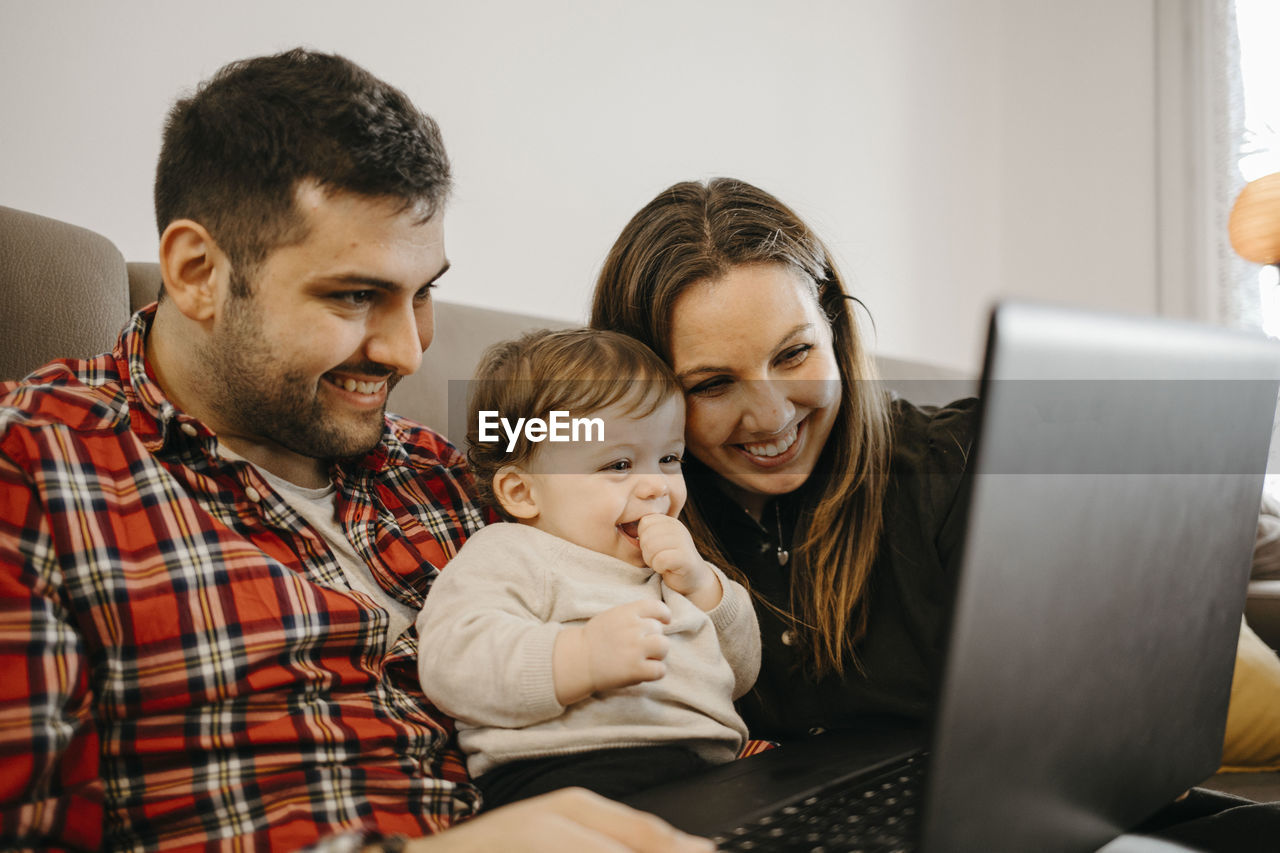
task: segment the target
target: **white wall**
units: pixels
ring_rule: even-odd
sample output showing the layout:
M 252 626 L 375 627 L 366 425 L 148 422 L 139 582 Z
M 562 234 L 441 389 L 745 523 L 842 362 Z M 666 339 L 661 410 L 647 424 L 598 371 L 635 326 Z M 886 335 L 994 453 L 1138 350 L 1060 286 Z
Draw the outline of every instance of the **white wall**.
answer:
M 826 237 L 875 318 L 879 351 L 967 368 L 976 366 L 987 305 L 996 295 L 1017 295 L 1149 313 L 1156 310 L 1154 0 L 799 0 L 772 2 L 737 0 L 475 0 L 463 3 L 371 0 L 361 12 L 350 2 L 227 0 L 205 7 L 170 3 L 0 0 L 0 202 L 84 225 L 111 237 L 132 261 L 156 256 L 149 187 L 164 113 L 173 98 L 231 59 L 303 44 L 344 53 L 405 90 L 441 123 L 456 168 L 457 188 L 446 225 L 453 269 L 440 297 L 572 320 L 584 319 L 591 281 L 611 241 L 634 210 L 674 180 L 728 174 L 754 181 L 793 204 Z

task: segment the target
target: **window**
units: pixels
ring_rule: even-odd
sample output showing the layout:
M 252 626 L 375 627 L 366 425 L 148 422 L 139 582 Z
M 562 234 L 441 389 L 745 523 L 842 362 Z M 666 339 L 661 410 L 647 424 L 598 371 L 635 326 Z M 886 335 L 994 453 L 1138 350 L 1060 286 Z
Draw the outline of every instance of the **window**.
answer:
M 1237 147 L 1236 162 L 1241 184 L 1280 170 L 1280 48 L 1280 4 L 1273 0 L 1235 0 L 1234 7 L 1238 45 L 1240 109 L 1235 110 Z M 1280 274 L 1275 266 L 1262 267 L 1250 264 L 1241 273 L 1239 286 L 1247 292 L 1256 291 L 1260 306 L 1260 319 L 1263 330 L 1272 337 L 1280 337 Z

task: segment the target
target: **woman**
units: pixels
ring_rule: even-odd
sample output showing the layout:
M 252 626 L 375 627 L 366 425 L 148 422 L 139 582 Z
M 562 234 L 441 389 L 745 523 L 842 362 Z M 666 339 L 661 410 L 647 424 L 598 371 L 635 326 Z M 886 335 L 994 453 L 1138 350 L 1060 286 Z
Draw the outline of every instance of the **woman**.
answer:
M 933 703 L 964 512 L 962 480 L 974 430 L 975 400 L 963 400 L 942 408 L 920 407 L 889 396 L 877 382 L 873 364 L 861 340 L 841 278 L 821 240 L 777 198 L 744 182 L 724 178 L 677 184 L 657 196 L 628 222 L 606 259 L 595 292 L 591 325 L 625 332 L 647 343 L 671 364 L 686 392 L 687 521 L 700 549 L 754 593 L 762 632 L 763 662 L 755 690 L 738 703 L 753 737 L 785 740 L 854 725 L 859 714 L 886 714 L 925 719 Z M 1280 821 L 1276 803 L 1239 807 L 1244 801 L 1198 789 L 1155 817 L 1144 829 L 1206 850 L 1268 850 Z
M 702 551 L 730 569 L 756 595 L 764 643 L 762 675 L 740 708 L 754 737 L 780 740 L 849 725 L 857 713 L 927 716 L 941 659 L 942 629 L 963 512 L 956 504 L 959 480 L 972 435 L 973 400 L 934 411 L 889 398 L 876 380 L 874 364 L 860 338 L 843 282 L 824 245 L 800 219 L 776 198 L 739 180 L 674 185 L 643 208 L 624 229 L 604 264 L 595 293 L 591 325 L 623 331 L 647 343 L 672 365 L 686 391 L 690 529 Z

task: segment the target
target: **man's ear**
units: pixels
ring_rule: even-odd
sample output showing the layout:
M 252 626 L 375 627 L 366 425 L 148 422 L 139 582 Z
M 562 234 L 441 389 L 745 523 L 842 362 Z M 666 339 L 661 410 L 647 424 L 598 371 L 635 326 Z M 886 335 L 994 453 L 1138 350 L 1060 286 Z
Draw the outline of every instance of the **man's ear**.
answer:
M 530 521 L 537 518 L 540 512 L 537 503 L 533 482 L 528 472 L 515 465 L 507 465 L 499 469 L 493 478 L 492 488 L 496 499 L 507 514 L 519 520 Z
M 172 221 L 165 229 L 160 240 L 160 268 L 167 296 L 184 315 L 195 321 L 206 321 L 213 317 L 219 304 L 221 286 L 229 274 L 229 262 L 205 227 L 189 218 Z

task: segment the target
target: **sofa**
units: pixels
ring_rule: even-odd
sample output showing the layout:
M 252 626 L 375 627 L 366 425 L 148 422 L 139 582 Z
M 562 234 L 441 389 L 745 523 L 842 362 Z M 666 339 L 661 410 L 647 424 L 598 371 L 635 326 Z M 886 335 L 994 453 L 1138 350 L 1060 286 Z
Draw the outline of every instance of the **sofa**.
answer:
M 158 263 L 128 262 L 108 239 L 87 229 L 0 205 L 0 330 L 6 343 L 0 351 L 0 380 L 16 379 L 57 356 L 89 356 L 110 349 L 131 312 L 155 300 L 161 284 Z M 465 432 L 463 417 L 466 383 L 486 346 L 533 328 L 567 326 L 566 322 L 436 300 L 436 336 L 418 372 L 402 381 L 391 396 L 389 408 L 443 432 L 460 446 Z M 1280 707 L 1280 661 L 1272 650 L 1280 648 L 1280 502 L 1263 506 L 1255 555 L 1255 579 L 1251 582 L 1233 695 L 1233 726 L 1254 731 L 1271 715 L 1274 733 L 1249 746 L 1250 754 L 1274 755 L 1275 764 L 1238 762 L 1236 769 L 1280 770 L 1280 712 L 1270 710 Z M 976 381 L 959 373 L 912 361 L 877 358 L 887 387 L 918 403 L 940 403 L 977 392 Z M 1259 799 L 1280 799 L 1280 773 L 1218 774 L 1214 786 Z M 1251 710 L 1247 719 L 1241 710 L 1247 703 Z

